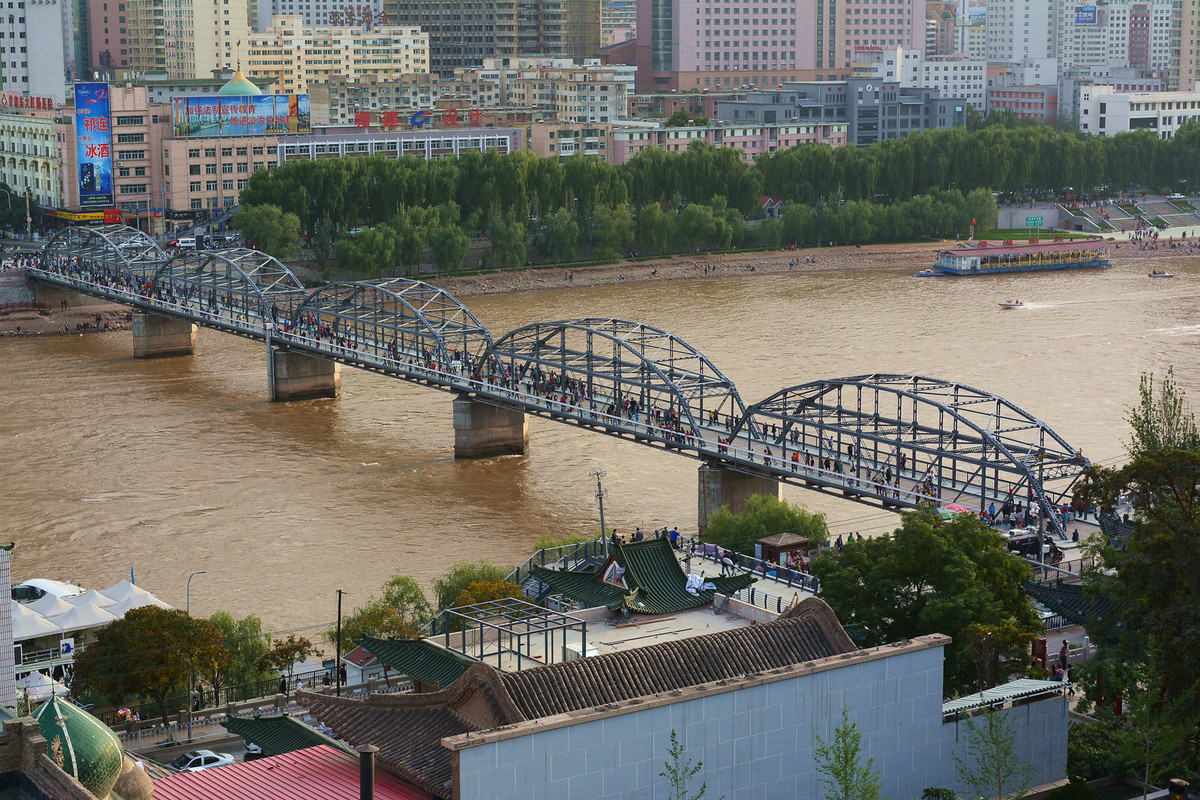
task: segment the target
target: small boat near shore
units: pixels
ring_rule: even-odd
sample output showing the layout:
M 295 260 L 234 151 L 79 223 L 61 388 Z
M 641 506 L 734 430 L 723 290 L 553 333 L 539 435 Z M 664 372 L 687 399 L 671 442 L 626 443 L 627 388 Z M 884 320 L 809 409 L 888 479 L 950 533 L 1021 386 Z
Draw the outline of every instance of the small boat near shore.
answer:
M 1024 304 L 1018 300 L 1007 300 L 998 304 L 1001 309 L 1014 309 L 1023 308 Z
M 1162 270 L 1155 270 L 1147 274 L 1149 278 L 1172 278 L 1177 277 L 1173 274 Z
M 914 274 L 913 277 L 919 278 L 934 277 L 940 277 L 946 274 L 930 268 L 926 268 Z
M 1013 244 L 1009 241 L 999 245 L 981 242 L 973 246 L 941 250 L 931 269 L 945 274 L 961 276 L 1087 268 L 1101 268 L 1109 266 L 1108 245 L 1099 238 L 1048 243 Z

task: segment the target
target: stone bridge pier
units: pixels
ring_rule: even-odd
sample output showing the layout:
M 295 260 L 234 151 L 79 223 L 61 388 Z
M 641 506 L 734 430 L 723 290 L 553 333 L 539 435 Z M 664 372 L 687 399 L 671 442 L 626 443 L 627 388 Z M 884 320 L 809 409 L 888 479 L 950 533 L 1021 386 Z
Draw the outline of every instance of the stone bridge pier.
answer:
M 521 411 L 501 408 L 459 395 L 453 400 L 453 420 L 455 436 L 455 458 L 477 459 L 503 455 L 523 455 L 527 451 L 529 435 L 526 415 Z
M 752 475 L 713 464 L 704 464 L 698 470 L 698 532 L 702 533 L 706 530 L 713 515 L 721 506 L 726 506 L 735 514 L 742 512 L 748 499 L 755 495 L 772 495 L 779 498 L 781 491 L 780 483 L 774 479 Z
M 273 373 L 269 382 L 271 400 L 280 402 L 318 398 L 335 398 L 340 394 L 341 384 L 340 369 L 341 365 L 337 362 L 287 350 L 279 349 L 271 352 Z
M 165 317 L 144 312 L 135 312 L 132 319 L 134 354 L 134 358 L 152 358 L 185 355 L 195 355 L 196 349 L 197 326 L 189 321 Z

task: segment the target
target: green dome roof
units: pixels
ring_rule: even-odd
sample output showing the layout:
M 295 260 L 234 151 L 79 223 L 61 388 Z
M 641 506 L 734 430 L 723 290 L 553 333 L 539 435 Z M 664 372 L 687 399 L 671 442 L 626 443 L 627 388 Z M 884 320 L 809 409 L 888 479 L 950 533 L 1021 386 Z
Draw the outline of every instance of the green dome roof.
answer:
M 260 96 L 262 93 L 260 89 L 246 78 L 239 68 L 234 74 L 231 80 L 224 85 L 218 92 L 218 96 Z
M 58 697 L 53 697 L 38 708 L 31 716 L 39 722 L 42 735 L 49 743 L 49 755 L 65 772 L 74 777 L 98 798 L 108 798 L 121 772 L 124 757 L 122 745 L 113 731 L 89 713 Z

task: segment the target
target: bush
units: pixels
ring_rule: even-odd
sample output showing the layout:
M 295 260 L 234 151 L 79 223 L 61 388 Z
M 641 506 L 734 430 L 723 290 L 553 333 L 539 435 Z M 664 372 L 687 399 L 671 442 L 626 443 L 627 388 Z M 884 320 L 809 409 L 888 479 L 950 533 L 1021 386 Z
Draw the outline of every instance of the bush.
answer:
M 1090 800 L 1096 795 L 1096 789 L 1084 780 L 1075 776 L 1070 776 L 1069 782 L 1062 786 L 1055 788 L 1046 795 L 1045 800 Z
M 464 560 L 455 562 L 447 573 L 432 582 L 438 612 L 454 606 L 458 598 L 474 582 L 503 582 L 511 571 L 485 559 L 475 562 Z
M 545 534 L 540 537 L 535 546 L 535 549 L 546 549 L 570 545 L 578 544 L 590 541 L 598 537 L 577 534 L 573 534 L 561 537 L 557 537 L 547 534 Z

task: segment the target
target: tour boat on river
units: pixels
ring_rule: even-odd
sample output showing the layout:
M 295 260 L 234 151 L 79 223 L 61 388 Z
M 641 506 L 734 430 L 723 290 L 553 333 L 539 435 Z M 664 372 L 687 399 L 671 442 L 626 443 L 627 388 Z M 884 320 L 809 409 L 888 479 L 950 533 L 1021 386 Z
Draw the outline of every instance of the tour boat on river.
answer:
M 1106 243 L 1098 239 L 1087 239 L 1038 244 L 990 244 L 982 241 L 978 246 L 942 250 L 932 268 L 944 274 L 961 276 L 1018 272 L 1107 267 L 1109 263 Z
M 1024 306 L 1022 302 L 1018 300 L 1010 300 L 999 303 L 999 307 L 1002 309 L 1014 309 L 1023 308 Z
M 1176 276 L 1171 273 L 1165 271 L 1159 270 L 1155 270 L 1147 274 L 1149 278 L 1172 278 Z

